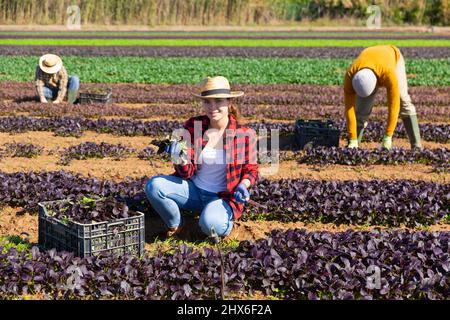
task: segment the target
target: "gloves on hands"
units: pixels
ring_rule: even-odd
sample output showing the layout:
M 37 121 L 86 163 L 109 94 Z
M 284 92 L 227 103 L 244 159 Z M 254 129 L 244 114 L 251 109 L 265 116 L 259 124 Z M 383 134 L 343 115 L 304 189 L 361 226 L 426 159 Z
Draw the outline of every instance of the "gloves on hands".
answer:
M 389 135 L 384 135 L 382 140 L 381 147 L 382 148 L 389 150 L 392 148 L 392 137 L 388 136 Z
M 381 147 L 381 148 L 389 150 L 392 148 L 392 137 L 388 136 L 389 135 L 384 135 L 382 140 Z M 350 139 L 348 143 L 347 148 L 358 148 L 358 140 L 356 139 Z
M 348 143 L 347 149 L 348 148 L 358 148 L 358 140 L 356 139 L 350 139 Z
M 165 152 L 169 153 L 170 154 L 178 155 L 180 154 L 182 149 L 181 148 L 181 144 L 177 141 L 175 141 L 173 142 L 167 146 L 166 147 Z
M 186 142 L 182 141 L 173 141 L 166 149 L 165 151 L 170 154 L 174 162 L 174 163 L 184 165 L 188 163 L 186 149 Z
M 236 188 L 236 190 L 234 193 L 234 198 L 235 198 L 237 202 L 244 203 L 250 199 L 250 195 L 248 190 L 245 184 L 244 183 L 240 183 Z

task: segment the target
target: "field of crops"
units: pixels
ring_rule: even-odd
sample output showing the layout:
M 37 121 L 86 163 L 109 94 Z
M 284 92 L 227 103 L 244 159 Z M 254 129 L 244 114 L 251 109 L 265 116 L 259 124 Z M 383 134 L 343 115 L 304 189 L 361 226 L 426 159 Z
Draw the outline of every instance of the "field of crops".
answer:
M 450 34 L 361 32 L 13 32 L 0 31 L 0 299 L 216 299 L 222 296 L 231 299 L 450 299 Z M 202 236 L 196 214 L 186 213 L 187 226 L 178 240 L 162 241 L 157 237 L 164 225 L 145 198 L 144 185 L 151 176 L 174 172 L 168 156 L 157 152 L 159 142 L 191 116 L 202 114 L 202 105 L 191 95 L 200 79 L 215 75 L 227 76 L 234 90 L 245 90 L 245 96 L 236 101 L 247 125 L 257 131 L 280 129 L 279 171 L 272 175 L 263 175 L 251 191 L 251 198 L 263 206 L 248 205 L 242 218 L 235 222 L 233 231 L 221 244 L 223 256 L 211 242 Z M 38 202 L 93 195 L 123 200 L 129 209 L 145 212 L 145 256 L 141 258 L 108 255 L 80 259 L 67 252 L 38 249 Z M 342 85 L 344 72 L 363 47 L 376 44 L 396 44 L 405 56 L 410 95 L 417 109 L 424 150 L 410 150 L 403 123 L 399 121 L 394 136 L 394 150 L 378 150 L 387 117 L 385 89 L 379 91 L 360 150 L 345 149 L 346 139 Z M 42 104 L 36 101 L 33 79 L 39 55 L 49 52 L 60 54 L 69 73 L 81 77 L 81 90 L 112 88 L 113 104 Z M 341 131 L 340 148 L 293 149 L 293 135 L 295 119 L 332 119 Z M 374 287 L 369 282 L 374 266 L 380 270 L 380 285 Z M 259 157 L 261 172 L 271 166 L 269 154 Z M 220 279 L 222 260 L 224 281 Z M 123 207 L 113 209 L 122 214 Z

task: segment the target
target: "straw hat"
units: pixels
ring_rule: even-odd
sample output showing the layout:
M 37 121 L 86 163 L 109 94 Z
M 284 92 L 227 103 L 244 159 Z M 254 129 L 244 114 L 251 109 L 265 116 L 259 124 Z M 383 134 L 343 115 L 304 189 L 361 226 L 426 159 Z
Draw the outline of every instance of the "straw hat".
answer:
M 39 66 L 42 71 L 49 74 L 54 74 L 58 72 L 62 67 L 62 61 L 60 57 L 56 55 L 52 54 L 46 54 L 42 56 L 41 56 L 39 60 Z
M 233 98 L 242 96 L 245 93 L 241 91 L 231 91 L 229 82 L 226 77 L 220 76 L 214 77 L 208 77 L 204 79 L 200 85 L 200 90 L 201 90 L 200 94 L 193 93 L 193 95 L 197 97 L 202 99 L 217 98 Z

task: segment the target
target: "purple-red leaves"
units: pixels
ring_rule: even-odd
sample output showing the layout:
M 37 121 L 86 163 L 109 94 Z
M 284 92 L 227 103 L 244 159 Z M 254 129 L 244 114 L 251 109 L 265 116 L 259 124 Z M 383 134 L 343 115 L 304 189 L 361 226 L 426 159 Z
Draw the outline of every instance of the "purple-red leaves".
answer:
M 163 136 L 170 135 L 174 129 L 182 127 L 183 122 L 166 120 L 156 121 L 143 121 L 131 119 L 101 119 L 95 120 L 78 117 L 46 118 L 37 118 L 22 116 L 16 117 L 0 117 L 0 132 L 52 131 L 59 134 L 79 136 L 80 132 L 88 130 L 104 133 L 109 133 L 122 136 Z M 422 138 L 425 140 L 446 143 L 450 140 L 450 125 L 446 124 L 422 123 L 420 127 Z M 281 135 L 294 133 L 294 121 L 291 123 L 269 122 L 261 121 L 263 122 L 248 122 L 247 126 L 257 131 L 257 134 L 260 129 L 267 129 L 270 134 L 270 129 L 278 129 Z M 384 133 L 385 121 L 371 121 L 368 125 L 364 132 L 363 141 L 380 141 Z M 336 127 L 341 130 L 343 137 L 345 137 L 346 127 L 345 121 L 339 120 L 335 122 Z M 397 127 L 395 133 L 395 137 L 407 137 L 401 122 Z
M 325 181 L 294 179 L 283 179 L 279 180 L 261 180 L 251 189 L 252 199 L 268 207 L 268 210 L 249 206 L 246 212 L 259 214 L 269 219 L 288 221 L 318 221 L 342 224 L 363 224 L 397 226 L 404 224 L 409 226 L 434 224 L 449 216 L 450 184 L 439 184 L 430 182 L 405 180 L 337 181 Z M 37 173 L 0 173 L 0 203 L 12 206 L 19 206 L 31 210 L 36 210 L 38 202 L 57 200 L 73 196 L 93 194 L 106 197 L 111 196 L 125 201 L 131 210 L 149 212 L 150 207 L 144 192 L 144 187 L 149 177 L 124 181 L 119 183 L 74 175 L 63 171 Z M 247 214 L 244 219 L 252 218 L 252 214 Z
M 79 145 L 72 146 L 67 148 L 62 152 L 61 157 L 59 163 L 64 165 L 68 165 L 72 159 L 81 160 L 91 158 L 101 158 L 110 157 L 115 160 L 119 160 L 127 156 L 132 153 L 136 152 L 136 150 L 125 146 L 121 144 L 111 144 L 103 142 L 99 144 L 92 142 L 86 142 Z
M 224 254 L 225 296 L 231 295 L 232 291 L 247 294 L 256 290 L 285 299 L 448 299 L 450 282 L 448 275 L 450 256 L 450 232 L 414 232 L 397 230 L 385 231 L 308 232 L 304 230 L 292 229 L 287 231 L 274 230 L 268 238 L 252 242 L 242 241 L 236 249 Z M 119 257 L 109 254 L 81 259 L 67 253 L 53 250 L 42 252 L 35 248 L 30 251 L 19 252 L 15 249 L 5 250 L 0 246 L 0 297 L 14 297 L 28 291 L 58 299 L 81 298 L 95 299 L 106 298 L 153 299 L 212 299 L 220 297 L 219 252 L 213 248 L 195 249 L 184 245 L 173 248 L 173 253 L 157 251 L 140 259 L 126 255 Z
M 13 142 L 15 143 L 8 143 L 4 144 L 4 150 L 0 149 L 0 156 L 15 157 L 21 157 L 32 158 L 41 155 L 43 151 L 43 147 L 34 145 L 29 143 L 17 143 Z
M 100 222 L 114 220 L 122 218 L 127 218 L 135 215 L 135 211 L 129 211 L 128 207 L 125 203 L 116 201 L 113 197 L 103 198 L 96 196 L 85 196 L 80 194 L 74 197 L 72 195 L 63 201 L 57 201 L 46 203 L 45 206 L 48 214 L 54 216 L 56 219 L 61 220 L 67 219 L 78 223 L 87 224 L 94 222 Z
M 392 164 L 415 163 L 443 165 L 450 162 L 450 150 L 445 148 L 432 149 L 414 150 L 395 148 L 391 150 L 373 149 L 354 149 L 331 147 L 319 147 L 306 150 L 304 154 L 298 154 L 294 156 L 300 163 L 326 165 L 336 164 L 345 165 L 364 165 L 381 164 L 383 165 Z

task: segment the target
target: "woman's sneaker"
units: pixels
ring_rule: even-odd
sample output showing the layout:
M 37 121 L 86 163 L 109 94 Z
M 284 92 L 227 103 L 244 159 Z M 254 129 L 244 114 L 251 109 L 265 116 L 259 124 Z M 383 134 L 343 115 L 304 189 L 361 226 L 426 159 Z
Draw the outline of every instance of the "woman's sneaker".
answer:
M 166 233 L 166 238 L 175 237 L 173 236 L 179 235 L 181 231 L 182 231 L 184 226 L 183 219 L 180 219 L 180 223 L 177 227 L 171 228 L 170 227 Z
M 183 227 L 184 226 L 180 226 L 173 228 L 169 228 L 169 229 L 166 233 L 166 237 L 168 238 L 173 237 L 177 235 L 182 231 Z

